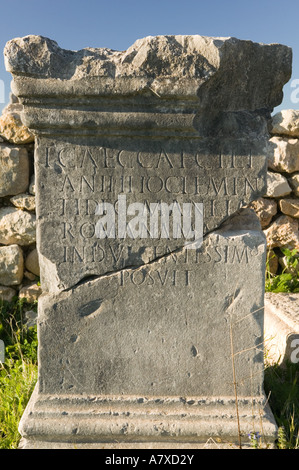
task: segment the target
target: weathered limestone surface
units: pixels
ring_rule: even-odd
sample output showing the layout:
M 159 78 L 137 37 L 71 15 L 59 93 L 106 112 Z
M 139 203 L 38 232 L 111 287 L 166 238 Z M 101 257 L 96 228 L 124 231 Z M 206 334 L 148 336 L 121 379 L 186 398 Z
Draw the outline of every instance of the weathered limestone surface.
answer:
M 286 215 L 280 215 L 273 223 L 270 227 L 267 228 L 264 232 L 267 238 L 267 245 L 269 249 L 284 247 L 291 249 L 299 249 L 299 242 L 298 221 Z
M 269 168 L 275 171 L 280 171 L 288 173 L 299 171 L 299 143 L 298 138 L 292 138 L 277 136 L 273 136 L 270 140 L 270 144 L 271 152 L 269 152 Z
M 267 264 L 266 268 L 270 274 L 274 276 L 277 272 L 279 264 L 279 260 L 278 257 L 274 251 L 275 250 L 269 249 L 267 252 L 267 260 L 268 266 Z
M 26 194 L 20 194 L 10 198 L 10 202 L 12 202 L 12 204 L 18 208 L 23 209 L 30 211 L 34 211 L 35 209 L 35 200 L 34 196 Z
M 246 380 L 239 390 L 241 396 L 249 396 L 251 386 L 255 396 L 260 394 L 260 379 L 263 369 L 262 361 L 258 360 L 260 353 L 259 345 L 262 340 L 262 314 L 263 285 L 257 293 L 256 281 L 262 273 L 265 254 L 265 237 L 258 231 L 237 235 L 233 229 L 208 235 L 200 251 L 185 249 L 142 267 L 130 269 L 89 281 L 60 294 L 41 298 L 40 328 L 45 341 L 41 353 L 40 392 L 57 394 L 66 392 L 96 394 L 132 395 L 185 396 L 187 389 L 190 396 L 230 396 L 232 392 L 232 382 L 228 375 L 227 361 L 230 356 L 230 337 L 228 325 L 232 320 L 236 352 L 249 347 L 253 334 L 256 338 L 256 349 L 251 351 L 251 360 L 246 353 L 237 359 L 240 383 L 242 374 L 247 373 L 247 361 L 252 362 L 253 384 Z M 60 335 L 60 343 L 50 355 L 51 335 Z M 106 341 L 97 343 L 98 331 L 105 331 Z M 86 344 L 93 344 L 93 350 L 86 359 Z M 211 358 L 218 365 L 210 376 Z M 65 368 L 64 363 L 72 364 L 71 375 Z M 223 331 L 222 343 L 219 347 L 219 330 Z M 255 302 L 252 306 L 252 288 L 255 292 Z M 200 285 L 200 296 L 194 294 Z M 234 272 L 232 277 L 227 275 L 229 270 Z M 242 287 L 246 277 L 246 290 Z M 163 296 L 168 300 L 161 304 Z M 115 351 L 123 352 L 115 357 Z
M 6 286 L 4 286 L 0 285 L 0 299 L 3 301 L 11 302 L 14 296 L 16 296 L 16 292 L 13 288 Z
M 294 198 L 287 198 L 279 201 L 279 205 L 281 212 L 285 214 L 295 218 L 299 218 L 299 200 Z
M 41 294 L 42 293 L 41 286 L 36 283 L 32 283 L 30 284 L 25 286 L 20 289 L 19 294 L 19 298 L 26 298 L 28 302 L 32 302 L 37 300 Z
M 28 129 L 21 121 L 20 115 L 22 111 L 23 107 L 20 103 L 9 103 L 4 109 L 0 118 L 0 136 L 4 137 L 8 141 L 15 144 L 24 144 L 29 143 L 34 141 L 34 136 Z
M 295 363 L 299 362 L 299 293 L 280 293 L 276 294 L 272 293 L 265 293 L 265 346 L 267 350 L 267 355 L 270 362 L 284 364 L 288 361 Z
M 33 174 L 30 181 L 29 188 L 29 194 L 34 195 L 35 195 L 35 174 Z
M 294 193 L 298 198 L 299 194 L 299 174 L 296 174 L 292 176 L 292 177 L 288 179 L 289 184 L 291 187 Z
M 292 109 L 286 109 L 276 113 L 272 120 L 272 126 L 271 133 L 274 135 L 279 135 L 291 137 L 299 137 L 299 111 Z
M 277 212 L 277 204 L 275 200 L 273 200 L 265 198 L 258 198 L 257 200 L 252 202 L 250 206 L 256 213 L 260 221 L 261 225 L 262 228 L 266 228 L 270 223 L 273 217 Z
M 19 194 L 27 190 L 29 183 L 29 159 L 27 150 L 24 148 L 2 144 L 0 144 L 0 197 Z
M 40 270 L 38 257 L 38 253 L 36 249 L 33 249 L 26 257 L 25 266 L 29 271 L 38 276 L 40 275 Z
M 23 276 L 23 268 L 24 262 L 23 253 L 21 249 L 18 245 L 12 244 L 14 245 L 0 247 L 0 284 L 7 286 L 17 285 L 20 284 Z
M 35 242 L 36 238 L 36 219 L 35 215 L 29 212 L 20 210 L 16 208 L 10 207 L 2 207 L 0 210 L 0 243 L 7 245 L 13 244 L 17 244 L 21 246 L 26 246 L 31 244 Z
M 98 440 L 129 442 L 133 439 L 163 442 L 204 442 L 210 437 L 221 436 L 222 443 L 229 443 L 236 432 L 233 377 L 230 365 L 232 353 L 236 353 L 235 370 L 238 383 L 239 405 L 242 410 L 241 427 L 244 435 L 263 420 L 265 433 L 270 436 L 275 432 L 275 426 L 265 402 L 262 389 L 263 373 L 263 284 L 258 281 L 264 274 L 265 252 L 265 239 L 260 230 L 246 228 L 237 234 L 234 224 L 207 236 L 200 251 L 183 249 L 146 266 L 123 271 L 86 282 L 65 292 L 40 298 L 39 330 L 44 342 L 39 355 L 40 364 L 39 397 L 22 420 L 21 433 L 33 442 L 32 447 L 41 445 L 33 439 L 59 424 L 59 440 L 69 443 Z M 85 420 L 79 436 L 74 435 L 74 429 L 82 424 L 71 412 L 63 414 L 64 409 L 74 410 L 79 406 Z M 47 400 L 52 400 L 55 409 L 54 413 L 47 410 Z M 146 420 L 142 417 L 147 409 L 150 414 Z M 99 342 L 100 331 L 106 332 Z M 53 338 L 59 338 L 53 349 Z M 82 400 L 82 393 L 87 396 L 86 402 Z M 252 303 L 252 290 L 256 292 Z M 195 295 L 200 285 L 200 295 Z M 118 418 L 112 420 L 111 412 Z M 234 417 L 230 423 L 229 414 Z M 91 346 L 87 355 L 87 345 Z
M 270 170 L 267 174 L 267 190 L 265 196 L 268 197 L 277 198 L 285 196 L 290 194 L 292 191 L 287 179 L 282 175 L 278 173 L 270 172 Z
M 203 444 L 208 437 L 221 437 L 224 443 L 238 441 L 232 368 L 233 353 L 243 436 L 256 427 L 263 414 L 263 432 L 273 441 L 276 427 L 263 393 L 263 301 L 265 258 L 265 239 L 257 218 L 239 208 L 266 194 L 268 138 L 268 128 L 271 111 L 282 100 L 282 88 L 291 76 L 291 49 L 280 45 L 263 45 L 231 38 L 210 38 L 199 36 L 160 36 L 140 39 L 124 53 L 107 49 L 62 50 L 55 42 L 43 37 L 29 36 L 9 41 L 5 49 L 6 68 L 13 74 L 13 91 L 23 106 L 22 121 L 36 137 L 35 149 L 37 233 L 37 244 L 43 293 L 39 302 L 39 382 L 20 426 L 26 447 L 89 445 L 129 445 L 129 441 L 149 447 L 160 443 Z M 127 205 L 138 202 L 148 207 L 152 203 L 204 203 L 204 242 L 199 249 L 186 248 L 186 238 L 162 237 L 162 229 L 157 238 L 121 237 L 99 239 L 96 235 L 97 207 L 101 201 L 114 205 L 118 213 L 122 213 L 120 195 L 126 198 Z

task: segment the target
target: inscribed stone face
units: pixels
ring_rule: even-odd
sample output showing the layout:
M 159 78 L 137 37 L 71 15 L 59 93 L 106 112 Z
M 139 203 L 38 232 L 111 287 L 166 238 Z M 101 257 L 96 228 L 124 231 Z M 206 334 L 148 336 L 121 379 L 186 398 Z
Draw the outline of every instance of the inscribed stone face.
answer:
M 49 140 L 43 138 L 39 143 L 36 155 L 36 168 L 39 185 L 39 195 L 37 206 L 40 220 L 39 229 L 39 247 L 43 269 L 42 278 L 49 291 L 61 290 L 70 287 L 89 275 L 101 275 L 132 266 L 142 265 L 194 241 L 194 237 L 185 238 L 183 234 L 178 238 L 173 238 L 173 228 L 170 224 L 168 233 L 163 234 L 161 211 L 158 216 L 158 228 L 156 236 L 152 237 L 150 218 L 151 205 L 163 203 L 169 207 L 176 202 L 182 210 L 184 204 L 189 203 L 193 212 L 195 203 L 203 203 L 203 234 L 208 233 L 241 207 L 265 191 L 266 159 L 264 155 L 253 153 L 249 145 L 246 152 L 239 153 L 233 148 L 216 151 L 209 150 L 199 142 L 142 141 L 138 139 L 128 142 L 124 140 L 119 143 L 108 139 L 93 139 L 79 138 Z M 97 224 L 100 219 L 96 212 L 100 202 L 111 204 L 115 207 L 115 230 L 112 237 L 101 239 L 97 237 Z M 136 209 L 130 214 L 130 204 L 142 204 L 146 209 L 144 229 L 140 236 L 134 238 L 134 219 L 138 213 Z M 119 225 L 123 216 L 122 206 L 126 208 L 125 224 L 133 223 L 131 231 L 127 229 L 125 238 L 120 234 Z M 50 275 L 55 265 L 55 277 Z

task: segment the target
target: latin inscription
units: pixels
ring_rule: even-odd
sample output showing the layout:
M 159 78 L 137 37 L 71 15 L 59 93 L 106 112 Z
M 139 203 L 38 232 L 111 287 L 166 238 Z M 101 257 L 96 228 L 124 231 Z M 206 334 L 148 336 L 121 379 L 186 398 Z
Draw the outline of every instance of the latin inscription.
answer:
M 186 195 L 219 196 L 246 196 L 252 191 L 257 191 L 262 188 L 263 182 L 257 177 L 211 177 L 207 179 L 205 177 L 169 176 L 165 177 L 157 176 L 147 176 L 133 177 L 132 175 L 122 176 L 116 179 L 114 176 L 96 175 L 87 176 L 81 175 L 80 177 L 65 175 L 60 184 L 59 193 L 74 193 L 82 195 L 97 193 L 102 194 L 116 193 L 120 194 L 124 193 L 145 194 L 157 194 L 166 193 L 174 195 Z
M 224 246 L 219 246 L 215 245 L 208 248 L 193 250 L 186 250 L 183 257 L 180 257 L 180 264 L 206 264 L 210 263 L 234 264 L 249 264 L 253 258 L 258 254 L 256 249 L 251 250 L 247 247 L 241 248 L 235 246 L 233 247 L 228 245 Z M 94 263 L 100 263 L 108 259 L 120 268 L 124 268 L 124 260 L 129 257 L 133 247 L 127 244 L 118 246 L 115 250 L 111 245 L 105 250 L 98 244 L 91 247 L 84 246 L 80 248 L 73 245 L 63 246 L 61 256 L 63 262 Z M 158 246 L 153 246 L 148 254 L 148 261 L 150 262 L 160 257 L 164 254 L 169 255 L 174 264 L 178 262 L 178 254 L 172 253 L 170 248 L 163 246 L 163 250 Z
M 88 171 L 98 169 L 134 169 L 138 168 L 149 169 L 159 170 L 164 169 L 188 169 L 196 167 L 200 169 L 210 170 L 217 169 L 250 169 L 254 168 L 254 160 L 257 158 L 250 154 L 246 156 L 237 155 L 233 150 L 228 156 L 221 153 L 217 155 L 210 155 L 198 153 L 190 153 L 182 151 L 174 154 L 167 152 L 163 149 L 157 152 L 136 152 L 125 150 L 121 150 L 102 147 L 69 146 L 58 149 L 53 145 L 45 148 L 45 156 L 39 161 L 47 168 L 53 168 L 56 164 L 61 168 L 68 170 L 77 169 Z
M 206 155 L 197 153 L 193 154 L 183 152 L 172 154 L 168 153 L 162 149 L 156 153 L 132 152 L 102 148 L 89 148 L 74 146 L 64 147 L 58 150 L 54 147 L 46 147 L 44 157 L 40 159 L 40 164 L 55 171 L 57 175 L 58 192 L 64 195 L 75 193 L 78 197 L 91 196 L 95 194 L 102 196 L 110 193 L 119 194 L 126 193 L 159 195 L 163 194 L 180 195 L 196 195 L 216 197 L 221 196 L 246 196 L 252 191 L 257 191 L 262 187 L 264 179 L 257 175 L 255 170 L 261 166 L 261 157 L 252 155 L 242 156 L 232 153 L 228 155 Z M 242 176 L 238 177 L 235 170 L 243 170 Z M 213 170 L 218 171 L 220 176 L 213 176 Z
M 152 152 L 127 150 L 93 146 L 62 144 L 38 146 L 38 164 L 41 176 L 40 200 L 39 211 L 42 220 L 45 213 L 48 219 L 47 231 L 52 231 L 56 249 L 52 251 L 55 263 L 63 269 L 63 265 L 72 265 L 80 270 L 83 264 L 90 269 L 99 269 L 100 273 L 111 272 L 116 269 L 124 269 L 136 262 L 136 252 L 139 257 L 138 265 L 155 259 L 173 251 L 173 245 L 166 246 L 167 240 L 146 241 L 118 240 L 113 243 L 109 240 L 98 239 L 96 235 L 96 225 L 99 218 L 95 213 L 99 204 L 106 202 L 114 205 L 115 213 L 118 214 L 118 196 L 125 195 L 129 203 L 139 202 L 149 209 L 151 203 L 203 203 L 204 213 L 204 233 L 214 229 L 226 217 L 237 211 L 261 192 L 265 184 L 264 159 L 249 152 L 245 155 L 240 155 L 236 152 L 213 154 L 180 150 L 173 152 L 160 148 Z M 243 252 L 228 246 L 226 252 L 216 246 L 205 252 L 195 250 L 193 264 L 216 263 L 232 264 L 237 263 L 250 263 L 252 255 L 247 249 Z M 121 285 L 131 282 L 136 285 L 145 283 L 151 285 L 156 283 L 177 285 L 178 282 L 188 286 L 191 278 L 191 273 L 187 268 L 180 272 L 176 269 L 171 272 L 142 275 L 142 270 L 128 276 L 122 274 Z M 47 184 L 47 180 L 52 181 L 55 174 L 55 187 Z

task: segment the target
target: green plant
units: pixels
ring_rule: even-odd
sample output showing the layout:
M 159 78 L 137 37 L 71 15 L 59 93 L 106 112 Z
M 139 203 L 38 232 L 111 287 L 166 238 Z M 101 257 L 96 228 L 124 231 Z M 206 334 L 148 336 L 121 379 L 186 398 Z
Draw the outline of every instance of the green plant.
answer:
M 298 265 L 299 261 L 298 256 L 298 249 L 290 250 L 286 248 L 282 248 L 281 250 L 285 258 L 285 267 L 280 274 L 273 276 L 270 272 L 269 265 L 270 261 L 269 257 L 267 260 L 266 267 L 266 277 L 265 288 L 266 292 L 272 292 L 276 293 L 281 292 L 299 292 L 299 286 Z
M 5 342 L 5 362 L 0 365 L 0 449 L 12 449 L 18 447 L 20 436 L 18 432 L 18 425 L 35 385 L 37 378 L 37 331 L 36 327 L 27 328 L 24 322 L 24 313 L 28 310 L 35 310 L 37 307 L 37 302 L 30 304 L 24 300 L 20 300 L 16 298 L 11 303 L 3 302 L 0 305 L 0 338 Z
M 12 449 L 17 448 L 20 440 L 20 435 L 18 431 L 19 422 L 34 388 L 37 378 L 37 365 L 29 361 L 21 360 L 15 361 L 9 358 L 0 371 L 0 449 Z
M 265 371 L 265 391 L 269 398 L 269 403 L 279 429 L 278 430 L 278 436 L 277 447 L 281 449 L 299 449 L 299 388 L 298 384 L 299 374 L 299 365 L 288 362 L 282 366 L 278 364 L 270 365 L 266 366 Z
M 259 432 L 252 432 L 248 434 L 249 440 L 250 438 L 251 446 L 256 449 L 260 448 L 261 444 L 260 445 L 261 436 Z
M 280 449 L 299 449 L 299 387 L 298 383 L 299 373 L 299 365 L 288 362 L 282 366 L 277 363 L 266 365 L 265 372 L 265 390 L 269 397 L 269 402 L 278 426 L 278 432 L 277 447 Z M 265 291 L 274 293 L 285 292 L 295 293 L 299 291 L 299 252 L 295 249 L 291 250 L 286 248 L 281 248 L 280 250 L 284 256 L 284 267 L 278 275 L 271 275 L 269 267 L 270 261 L 268 256 L 266 267 L 266 280 Z

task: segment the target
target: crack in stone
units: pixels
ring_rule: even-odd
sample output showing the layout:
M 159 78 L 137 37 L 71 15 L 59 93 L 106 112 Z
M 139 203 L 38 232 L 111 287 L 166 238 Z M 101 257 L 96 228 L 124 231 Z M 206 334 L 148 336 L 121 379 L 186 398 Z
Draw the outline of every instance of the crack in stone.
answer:
M 82 279 L 72 286 L 62 290 L 59 292 L 68 292 L 90 282 L 97 280 L 111 277 L 128 270 L 139 270 L 152 265 L 159 262 L 164 259 L 166 260 L 175 254 L 182 252 L 186 249 L 187 245 L 186 246 L 178 248 L 160 256 L 152 260 L 147 262 L 140 265 L 129 265 L 123 268 L 113 271 L 109 271 L 104 274 L 100 275 L 88 275 Z
M 108 271 L 104 274 L 96 275 L 98 274 L 93 274 L 85 276 L 82 279 L 72 286 L 67 288 L 62 289 L 60 292 L 68 292 L 90 282 L 101 279 L 105 279 L 119 274 L 125 271 L 130 270 L 139 270 L 152 265 L 160 262 L 163 260 L 167 261 L 171 257 L 175 254 L 180 254 L 189 247 L 196 243 L 196 240 L 189 243 L 179 247 L 166 253 L 156 257 L 152 260 L 139 265 L 132 264 L 122 268 L 112 271 Z M 241 215 L 241 219 L 245 212 L 245 220 L 241 222 L 244 224 L 243 230 L 257 229 L 257 227 L 252 227 L 246 220 L 246 208 L 242 208 L 242 209 L 227 217 L 218 227 L 207 232 L 203 237 L 202 242 L 206 241 L 210 235 L 218 232 L 223 234 L 223 228 L 230 230 L 230 221 L 233 227 L 233 219 L 237 219 Z M 242 230 L 238 225 L 237 230 Z

